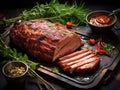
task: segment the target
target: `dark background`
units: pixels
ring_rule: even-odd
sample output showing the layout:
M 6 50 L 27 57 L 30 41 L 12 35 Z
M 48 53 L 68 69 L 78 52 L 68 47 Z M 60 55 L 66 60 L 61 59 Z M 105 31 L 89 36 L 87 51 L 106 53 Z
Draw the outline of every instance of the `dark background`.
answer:
M 51 1 L 49 0 L 20 0 L 0 0 L 0 14 L 4 16 L 5 14 L 5 16 L 11 18 L 9 17 L 14 17 L 18 15 L 21 11 L 27 8 L 32 8 L 35 4 L 36 6 L 36 2 L 41 3 L 45 3 L 45 1 L 49 3 Z M 79 3 L 83 2 L 85 3 L 85 7 L 92 11 L 95 10 L 107 10 L 111 11 L 115 9 L 120 8 L 119 4 L 119 0 L 76 0 L 77 3 L 77 4 L 81 4 Z M 107 82 L 105 81 L 104 83 L 102 82 L 96 87 L 93 89 L 98 90 L 120 90 L 120 80 L 116 80 L 115 77 L 120 74 L 120 62 L 114 71 L 112 75 L 112 77 L 110 77 L 107 81 Z M 75 88 L 64 83 L 56 80 L 54 79 L 41 74 L 41 76 L 53 85 L 56 89 L 57 90 L 73 90 L 73 89 L 77 90 L 77 88 Z M 13 90 L 13 89 L 9 87 L 11 86 L 7 86 L 7 83 L 5 79 L 2 74 L 1 72 L 0 74 L 0 90 Z M 14 90 L 38 90 L 38 88 L 34 85 L 30 85 L 26 84 L 24 89 L 18 88 Z M 70 4 L 72 4 L 75 0 L 68 0 L 69 5 Z M 61 4 L 62 3 L 63 3 L 67 1 L 67 0 L 59 0 Z M 117 14 L 118 20 L 119 22 L 120 20 L 120 14 Z M 119 29 L 118 33 L 120 31 Z M 120 32 L 119 35 L 120 37 Z M 104 82 L 104 79 L 103 80 Z
M 70 4 L 74 4 L 72 3 L 76 1 L 78 5 L 82 3 L 84 3 L 86 8 L 87 8 L 91 10 L 96 10 L 100 9 L 112 11 L 113 10 L 120 7 L 119 2 L 119 0 L 57 0 L 61 3 L 69 2 L 67 3 Z M 21 9 L 31 8 L 37 4 L 35 3 L 39 3 L 43 4 L 47 2 L 48 3 L 52 0 L 13 0 L 15 1 L 11 0 L 0 0 L 0 11 L 6 10 Z
M 11 0 L 0 0 L 0 7 L 1 9 L 5 9 L 6 7 L 6 9 L 15 8 L 24 8 L 33 6 L 37 3 L 35 2 L 43 3 L 48 2 L 48 3 L 52 0 L 13 0 L 15 1 Z M 87 2 L 89 4 L 97 5 L 101 5 L 99 4 L 104 5 L 109 5 L 116 6 L 114 8 L 118 7 L 119 5 L 119 0 L 59 0 L 60 3 L 63 3 L 67 1 L 67 2 L 71 4 L 75 1 L 79 4 L 81 2 L 85 2 L 87 6 Z

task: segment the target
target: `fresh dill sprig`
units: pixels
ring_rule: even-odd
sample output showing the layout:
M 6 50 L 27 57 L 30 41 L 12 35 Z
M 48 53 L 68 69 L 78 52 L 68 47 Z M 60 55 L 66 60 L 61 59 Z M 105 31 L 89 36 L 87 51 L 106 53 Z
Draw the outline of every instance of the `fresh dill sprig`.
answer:
M 63 4 L 61 4 L 57 1 L 59 0 L 53 0 L 49 3 L 43 4 L 39 4 L 37 3 L 33 8 L 29 10 L 25 10 L 21 13 L 18 16 L 18 17 L 8 19 L 4 18 L 1 20 L 0 21 L 0 28 L 4 28 L 9 26 L 13 23 L 18 20 L 24 20 L 37 19 L 41 19 L 48 20 L 52 22 L 56 22 L 59 23 L 64 24 L 68 21 L 72 22 L 73 24 L 77 26 L 78 25 L 86 24 L 85 17 L 88 11 L 86 11 L 88 10 L 84 8 L 84 3 L 82 3 L 79 5 L 78 6 L 76 2 L 75 2 L 71 5 L 70 6 L 67 2 Z

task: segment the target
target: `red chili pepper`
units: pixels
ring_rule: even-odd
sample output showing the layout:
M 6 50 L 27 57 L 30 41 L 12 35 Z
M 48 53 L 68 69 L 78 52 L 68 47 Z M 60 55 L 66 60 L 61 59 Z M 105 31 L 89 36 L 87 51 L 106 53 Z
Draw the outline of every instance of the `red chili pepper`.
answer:
M 101 41 L 98 41 L 97 46 L 97 48 L 101 48 Z
M 100 54 L 104 54 L 108 56 L 110 56 L 110 54 L 105 50 L 104 50 L 100 48 L 104 46 L 104 43 L 100 41 L 97 43 L 97 46 L 95 52 Z
M 96 53 L 108 55 L 106 56 L 110 56 L 110 54 L 105 50 L 99 49 L 101 48 L 96 48 Z
M 100 43 L 103 48 L 104 46 L 104 42 L 100 41 L 102 42 Z

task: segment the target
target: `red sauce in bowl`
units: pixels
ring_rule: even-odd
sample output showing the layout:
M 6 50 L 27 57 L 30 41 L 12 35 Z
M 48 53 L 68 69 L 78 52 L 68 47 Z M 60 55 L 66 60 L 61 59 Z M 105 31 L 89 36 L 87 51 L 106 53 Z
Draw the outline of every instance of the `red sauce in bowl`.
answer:
M 102 24 L 106 24 L 110 22 L 110 18 L 109 17 L 104 15 L 101 15 L 96 17 L 96 21 Z
M 113 20 L 111 19 L 112 18 L 105 15 L 100 15 L 90 18 L 89 23 L 90 21 L 90 24 L 97 26 L 108 26 L 112 24 Z

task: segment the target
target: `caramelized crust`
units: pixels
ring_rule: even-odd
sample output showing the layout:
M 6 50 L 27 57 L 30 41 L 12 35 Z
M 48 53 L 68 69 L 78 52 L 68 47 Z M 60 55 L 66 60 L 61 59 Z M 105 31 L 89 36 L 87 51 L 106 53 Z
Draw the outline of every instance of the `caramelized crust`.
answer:
M 12 42 L 13 43 L 18 47 L 22 49 L 30 55 L 34 57 L 35 57 L 40 60 L 53 62 L 57 59 L 61 57 L 74 51 L 81 46 L 81 37 L 75 33 L 74 33 L 70 31 L 64 26 L 60 24 L 52 23 L 48 21 L 44 20 L 30 20 L 26 21 L 16 22 L 10 29 L 10 38 Z

